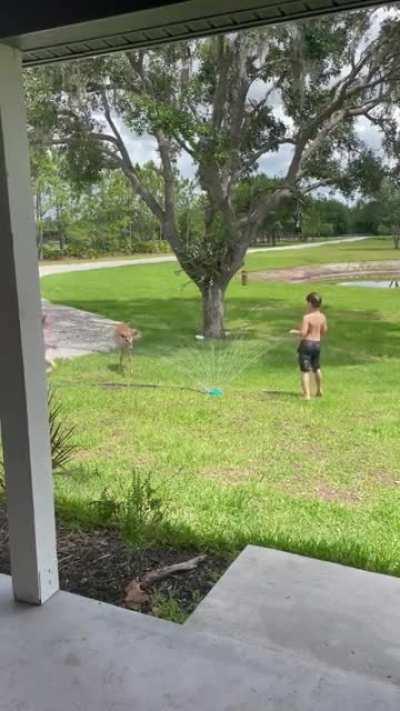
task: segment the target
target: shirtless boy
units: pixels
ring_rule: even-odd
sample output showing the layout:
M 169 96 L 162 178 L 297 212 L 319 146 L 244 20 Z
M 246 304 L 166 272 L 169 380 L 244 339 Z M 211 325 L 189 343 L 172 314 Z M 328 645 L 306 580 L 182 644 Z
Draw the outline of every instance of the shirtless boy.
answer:
M 321 311 L 322 299 L 317 293 L 313 292 L 306 297 L 306 301 L 308 305 L 308 311 L 303 318 L 300 329 L 292 329 L 290 333 L 299 336 L 301 340 L 298 348 L 299 360 L 299 364 L 301 372 L 301 381 L 304 399 L 310 401 L 310 373 L 313 372 L 316 383 L 316 396 L 322 397 L 322 376 L 320 366 L 320 354 L 321 338 L 326 335 L 328 330 L 326 317 Z

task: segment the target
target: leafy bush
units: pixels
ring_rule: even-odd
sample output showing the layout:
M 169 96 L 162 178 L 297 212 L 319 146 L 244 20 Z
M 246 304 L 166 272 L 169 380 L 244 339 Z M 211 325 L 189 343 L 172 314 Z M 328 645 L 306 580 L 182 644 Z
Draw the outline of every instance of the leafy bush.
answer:
M 122 498 L 118 500 L 114 497 L 108 488 L 104 489 L 100 498 L 92 503 L 98 520 L 104 525 L 113 525 L 119 528 L 124 538 L 138 549 L 143 548 L 145 544 L 150 545 L 156 541 L 165 513 L 165 506 L 159 497 L 155 488 L 152 483 L 151 474 L 134 470 L 129 488 Z
M 100 498 L 92 503 L 102 524 L 118 523 L 118 519 L 121 509 L 121 503 L 115 500 L 110 493 L 109 489 L 107 488 L 102 491 Z
M 91 240 L 87 239 L 72 239 L 69 243 L 65 253 L 69 256 L 81 259 L 93 259 L 101 255 L 101 253 L 93 247 Z
M 169 243 L 164 240 L 148 240 L 144 241 L 123 239 L 119 240 L 109 237 L 100 238 L 82 237 L 74 237 L 69 240 L 68 244 L 62 256 L 68 256 L 80 259 L 94 259 L 104 255 L 116 255 L 147 254 L 170 253 Z M 55 258 L 55 252 L 51 249 L 44 258 Z M 57 253 L 59 257 L 61 253 L 58 249 Z
M 135 243 L 135 247 L 134 252 L 139 253 L 166 253 L 170 252 L 170 248 L 168 242 L 164 240 L 147 240 L 145 241 L 139 241 Z
M 52 467 L 53 472 L 65 468 L 70 461 L 73 455 L 76 450 L 76 446 L 73 441 L 73 435 L 75 430 L 75 426 L 68 426 L 65 422 L 65 418 L 62 404 L 56 400 L 54 393 L 49 387 L 48 394 L 49 428 L 50 438 Z M 0 493 L 4 486 L 4 462 L 0 458 Z
M 42 260 L 54 260 L 61 259 L 64 255 L 64 251 L 60 250 L 59 244 L 44 244 L 42 247 Z
M 329 223 L 322 223 L 320 229 L 320 233 L 322 237 L 330 237 L 334 235 L 334 228 L 333 224 Z
M 120 513 L 121 531 L 126 540 L 138 547 L 142 546 L 146 540 L 150 544 L 155 538 L 160 525 L 164 517 L 164 511 L 161 499 L 157 496 L 157 492 L 152 483 L 150 474 L 145 475 L 137 471 L 133 471 L 131 483 L 125 499 L 122 503 Z

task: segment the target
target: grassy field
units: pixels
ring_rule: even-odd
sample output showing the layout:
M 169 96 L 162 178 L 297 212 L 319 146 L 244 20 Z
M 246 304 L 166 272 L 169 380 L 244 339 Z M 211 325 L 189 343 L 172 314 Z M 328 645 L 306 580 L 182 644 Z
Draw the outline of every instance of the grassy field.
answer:
M 237 551 L 247 543 L 268 545 L 400 576 L 400 439 L 399 434 L 400 290 L 376 290 L 327 284 L 312 285 L 322 291 L 331 330 L 324 351 L 325 399 L 304 403 L 298 397 L 298 377 L 294 339 L 286 334 L 301 317 L 307 285 L 254 283 L 243 288 L 236 279 L 227 295 L 227 325 L 234 338 L 219 347 L 195 341 L 194 336 L 199 326 L 199 300 L 195 289 L 173 263 L 68 274 L 42 279 L 44 297 L 135 324 L 145 334 L 137 349 L 133 372 L 124 376 L 118 372 L 116 354 L 92 356 L 62 364 L 52 377 L 69 419 L 76 425 L 77 453 L 70 472 L 56 477 L 57 503 L 64 516 L 74 523 L 98 523 L 104 509 L 93 504 L 94 500 L 121 501 L 129 494 L 133 473 L 150 476 L 165 517 L 152 532 L 153 542 L 200 550 Z M 398 256 L 387 239 L 342 245 L 329 245 L 304 251 L 261 253 L 248 256 L 248 270 L 333 262 L 394 259 Z M 201 391 L 213 385 L 224 389 L 224 397 L 214 398 Z

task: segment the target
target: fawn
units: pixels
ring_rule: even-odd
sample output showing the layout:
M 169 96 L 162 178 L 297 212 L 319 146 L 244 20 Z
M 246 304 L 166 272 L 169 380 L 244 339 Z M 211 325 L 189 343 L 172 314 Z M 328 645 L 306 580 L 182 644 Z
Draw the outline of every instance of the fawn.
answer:
M 137 330 L 132 328 L 125 323 L 121 323 L 116 326 L 114 334 L 114 341 L 120 352 L 120 368 L 123 370 L 125 360 L 132 357 L 133 346 L 141 337 L 141 333 Z

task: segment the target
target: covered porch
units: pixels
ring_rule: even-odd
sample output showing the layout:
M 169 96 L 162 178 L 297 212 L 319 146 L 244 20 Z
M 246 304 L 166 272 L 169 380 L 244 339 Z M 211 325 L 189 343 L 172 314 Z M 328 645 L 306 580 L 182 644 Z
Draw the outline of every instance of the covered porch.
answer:
M 2 335 L 0 354 L 0 414 L 6 477 L 6 493 L 9 522 L 12 577 L 0 576 L 0 709 L 38 711 L 152 709 L 227 709 L 336 709 L 338 703 L 349 710 L 398 709 L 400 702 L 399 679 L 395 672 L 400 658 L 398 600 L 400 581 L 341 568 L 339 596 L 336 589 L 337 566 L 313 561 L 315 577 L 310 576 L 308 560 L 278 553 L 274 563 L 260 551 L 255 564 L 248 566 L 254 552 L 248 549 L 235 565 L 246 584 L 236 586 L 235 614 L 229 619 L 231 592 L 223 578 L 215 601 L 219 613 L 181 627 L 59 591 L 46 390 L 41 329 L 41 306 L 32 203 L 22 77 L 23 66 L 94 55 L 201 35 L 314 16 L 323 13 L 383 4 L 372 0 L 268 0 L 233 0 L 219 3 L 184 0 L 176 2 L 118 0 L 115 4 L 98 3 L 95 10 L 74 3 L 60 8 L 46 1 L 29 7 L 22 2 L 0 9 L 0 327 Z M 268 621 L 275 619 L 276 609 L 290 599 L 294 600 L 290 615 L 280 615 L 281 633 L 272 638 Z M 242 635 L 242 617 L 255 615 L 268 623 Z M 298 645 L 285 628 L 304 616 L 308 624 L 298 628 L 304 643 Z M 317 646 L 335 646 L 336 655 L 317 655 Z M 326 615 L 332 622 L 326 629 L 312 627 Z M 307 627 L 313 628 L 318 644 L 308 643 Z M 368 590 L 359 604 L 353 605 L 357 590 Z M 254 608 L 243 612 L 250 590 Z M 256 580 L 251 577 L 256 565 L 260 570 Z M 274 604 L 266 608 L 263 601 L 269 597 Z
M 0 575 L 0 609 L 1 631 L 0 659 L 1 709 L 39 711 L 101 711 L 156 710 L 231 711 L 292 710 L 301 711 L 336 711 L 338 705 L 345 711 L 396 711 L 400 701 L 399 644 L 400 618 L 398 604 L 400 580 L 280 552 L 248 546 L 187 622 L 182 626 L 59 591 L 44 607 L 33 607 L 12 602 L 10 578 Z

